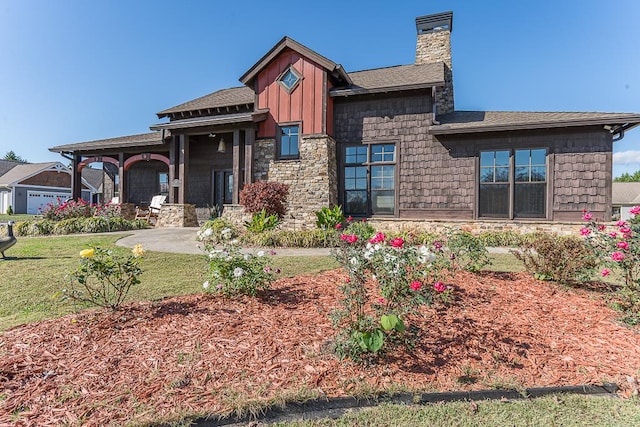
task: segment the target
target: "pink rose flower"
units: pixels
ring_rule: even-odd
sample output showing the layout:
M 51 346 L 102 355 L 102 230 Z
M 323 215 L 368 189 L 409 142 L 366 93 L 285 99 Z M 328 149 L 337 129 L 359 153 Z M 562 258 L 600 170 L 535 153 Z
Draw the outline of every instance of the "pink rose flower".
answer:
M 336 228 L 337 230 L 342 228 L 342 224 L 338 223 L 340 224 L 336 224 L 335 226 L 335 230 Z
M 340 237 L 341 240 L 346 241 L 347 239 L 347 235 L 345 234 L 341 234 Z
M 347 235 L 346 240 L 349 244 L 355 243 L 358 239 L 358 237 L 354 234 L 350 235 Z
M 600 226 L 599 224 L 597 228 L 599 232 L 601 232 L 605 231 L 606 227 L 604 224 L 601 224 Z
M 621 220 L 616 222 L 616 226 L 620 227 L 624 227 L 626 224 L 626 222 Z
M 591 232 L 590 228 L 584 227 L 580 229 L 580 231 L 581 235 L 586 236 L 590 234 Z
M 385 298 L 381 297 L 378 299 L 378 303 L 381 304 L 386 304 L 386 302 Z
M 610 237 L 615 238 L 617 237 L 617 233 L 615 232 L 610 232 L 609 235 Z
M 629 246 L 628 242 L 624 241 L 621 241 L 617 243 L 617 247 L 624 250 L 628 250 Z
M 640 206 L 633 206 L 635 207 L 631 208 L 629 212 L 634 215 L 636 215 L 640 214 Z
M 611 256 L 612 260 L 617 261 L 621 261 L 625 259 L 625 257 L 624 253 L 620 252 L 613 252 Z
M 410 288 L 415 291 L 418 291 L 423 285 L 421 282 L 416 280 L 417 281 L 412 281 L 410 285 Z
M 589 212 L 585 212 L 587 213 L 584 213 L 583 218 L 584 220 L 589 221 L 593 218 L 593 214 Z
M 390 241 L 391 246 L 395 247 L 396 248 L 402 248 L 405 242 L 404 241 L 401 237 L 396 237 Z
M 601 271 L 601 275 L 604 277 L 608 276 L 611 272 L 612 271 L 606 268 Z
M 380 232 L 377 232 L 374 237 L 369 240 L 369 241 L 371 244 L 375 244 L 384 242 L 385 238 L 386 238 L 384 234 Z
M 444 292 L 447 288 L 441 281 L 434 283 L 433 288 L 439 293 L 440 293 Z
M 630 234 L 632 232 L 631 228 L 627 227 L 621 227 L 619 231 L 624 234 Z
M 348 216 L 347 219 L 348 223 L 349 222 L 353 221 L 353 217 L 352 216 Z

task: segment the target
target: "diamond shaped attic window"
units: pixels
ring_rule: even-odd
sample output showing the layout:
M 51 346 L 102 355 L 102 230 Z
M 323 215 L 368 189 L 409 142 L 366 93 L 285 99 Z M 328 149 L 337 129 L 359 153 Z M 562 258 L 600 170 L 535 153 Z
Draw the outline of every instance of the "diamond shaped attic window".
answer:
M 281 85 L 288 93 L 292 92 L 301 80 L 301 76 L 291 65 L 279 76 L 278 81 Z

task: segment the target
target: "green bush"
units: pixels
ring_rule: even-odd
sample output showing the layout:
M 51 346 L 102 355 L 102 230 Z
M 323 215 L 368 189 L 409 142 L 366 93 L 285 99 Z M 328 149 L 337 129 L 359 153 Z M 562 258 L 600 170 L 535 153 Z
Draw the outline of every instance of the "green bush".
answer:
M 326 230 L 334 230 L 338 224 L 344 223 L 345 219 L 342 209 L 341 205 L 337 205 L 332 208 L 324 207 L 319 211 L 316 211 L 315 214 L 317 218 L 316 225 L 319 229 Z
M 545 235 L 540 235 L 534 241 L 522 243 L 521 250 L 511 251 L 515 257 L 523 263 L 526 270 L 537 278 L 543 280 L 551 280 L 563 283 L 575 283 L 589 280 L 597 265 L 597 261 L 590 247 L 583 241 L 573 237 Z
M 17 236 L 31 236 L 62 235 L 80 233 L 87 233 L 108 232 L 134 230 L 146 228 L 149 225 L 143 220 L 126 220 L 120 217 L 89 217 L 85 218 L 71 218 L 59 221 L 54 221 L 45 219 L 41 220 L 33 220 L 17 222 L 13 230 Z
M 266 209 L 262 209 L 262 210 L 258 212 L 253 214 L 250 221 L 245 221 L 244 224 L 247 231 L 254 233 L 261 233 L 268 230 L 272 230 L 278 225 L 279 221 L 277 214 L 268 214 Z
M 484 267 L 491 264 L 485 244 L 479 237 L 473 235 L 469 232 L 465 231 L 456 231 L 447 233 L 447 241 L 446 247 L 450 257 L 452 267 L 472 272 L 478 272 Z
M 223 231 L 233 239 L 238 237 L 238 231 L 234 225 L 228 220 L 219 217 L 205 222 L 200 228 L 197 234 L 199 240 L 209 240 L 211 243 L 216 244 L 223 241 Z
M 345 230 L 344 229 L 344 234 L 355 235 L 359 241 L 366 241 L 373 237 L 376 232 L 375 228 L 368 223 L 365 218 L 364 220 L 358 221 L 349 221 L 347 226 Z
M 13 210 L 11 205 L 9 205 L 6 210 L 6 214 L 9 215 L 13 215 Z
M 240 237 L 242 243 L 250 246 L 273 247 L 289 247 L 314 248 L 335 247 L 338 243 L 338 232 L 319 230 L 299 230 L 295 231 L 285 230 L 277 230 L 267 231 L 258 234 L 250 233 L 246 233 Z

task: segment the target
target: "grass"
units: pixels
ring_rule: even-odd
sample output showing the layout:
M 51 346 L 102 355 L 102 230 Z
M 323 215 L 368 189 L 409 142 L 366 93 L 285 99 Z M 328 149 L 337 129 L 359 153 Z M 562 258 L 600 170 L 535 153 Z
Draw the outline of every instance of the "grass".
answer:
M 0 214 L 0 222 L 14 221 L 16 222 L 21 221 L 25 221 L 29 220 L 34 219 L 34 215 L 22 214 L 14 214 L 10 215 L 4 214 Z
M 115 242 L 125 234 L 102 234 L 95 235 L 21 238 L 7 254 L 11 259 L 0 262 L 0 331 L 17 325 L 60 316 L 72 312 L 75 308 L 72 302 L 60 301 L 60 291 L 68 286 L 64 277 L 79 265 L 79 251 L 90 244 L 113 249 L 115 253 L 128 254 L 130 249 L 116 246 Z M 197 255 L 161 253 L 148 251 L 142 266 L 144 272 L 141 277 L 141 283 L 133 287 L 128 297 L 128 301 L 147 300 L 155 300 L 176 295 L 189 294 L 201 292 L 206 268 L 204 256 Z M 288 277 L 304 274 L 311 274 L 338 267 L 334 260 L 327 256 L 303 257 L 276 257 L 274 259 L 274 266 L 281 269 L 283 276 Z
M 534 399 L 504 402 L 494 401 L 442 403 L 424 406 L 413 406 L 386 404 L 358 411 L 351 411 L 337 419 L 324 419 L 272 424 L 281 427 L 369 426 L 455 426 L 460 427 L 483 426 L 585 426 L 640 426 L 640 405 L 637 399 L 623 400 L 602 397 L 571 395 L 557 395 Z

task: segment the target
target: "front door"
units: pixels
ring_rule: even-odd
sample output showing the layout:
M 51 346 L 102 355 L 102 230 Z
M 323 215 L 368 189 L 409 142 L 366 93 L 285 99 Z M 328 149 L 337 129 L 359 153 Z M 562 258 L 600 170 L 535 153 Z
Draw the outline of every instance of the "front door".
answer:
M 212 185 L 213 191 L 212 198 L 213 204 L 217 211 L 218 215 L 221 215 L 224 204 L 232 204 L 233 182 L 233 175 L 232 170 L 213 170 L 212 175 Z

